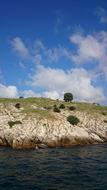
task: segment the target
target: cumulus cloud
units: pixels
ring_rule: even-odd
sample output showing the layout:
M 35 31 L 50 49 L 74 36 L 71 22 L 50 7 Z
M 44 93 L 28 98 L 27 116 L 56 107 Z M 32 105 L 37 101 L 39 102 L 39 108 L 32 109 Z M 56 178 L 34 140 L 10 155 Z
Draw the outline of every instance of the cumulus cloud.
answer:
M 43 88 L 45 92 L 44 95 L 44 96 L 54 98 L 63 98 L 64 91 L 65 92 L 71 92 L 74 94 L 75 100 L 93 102 L 100 102 L 104 100 L 104 97 L 102 89 L 97 87 L 94 87 L 92 83 L 92 79 L 91 78 L 86 70 L 82 68 L 76 69 L 72 69 L 71 71 L 65 72 L 64 70 L 58 69 L 46 68 L 43 66 L 38 66 L 38 67 L 35 74 L 32 76 L 29 82 L 30 85 L 32 86 L 39 87 Z
M 97 7 L 95 12 L 94 12 L 99 19 L 100 21 L 100 23 L 107 23 L 107 15 L 106 10 L 102 7 Z
M 84 36 L 80 34 L 76 33 L 78 34 L 74 34 L 70 37 L 70 41 L 76 45 L 77 45 L 77 49 L 78 47 L 76 54 L 75 53 L 72 57 L 72 60 L 76 63 L 85 63 L 83 62 L 87 63 L 87 61 L 91 61 L 93 59 L 97 60 L 101 59 L 101 58 L 104 53 L 103 42 L 104 44 L 103 40 L 102 42 L 94 36 L 90 35 Z
M 6 86 L 2 84 L 0 84 L 0 97 L 3 98 L 14 98 L 18 96 L 18 91 L 16 87 L 17 86 Z
M 80 33 L 76 33 L 70 36 L 70 41 L 75 44 L 77 48 L 75 54 L 72 55 L 72 58 L 73 62 L 78 63 L 86 64 L 88 63 L 92 64 L 93 63 L 97 63 L 97 71 L 99 72 L 103 72 L 101 73 L 105 75 L 106 79 L 107 78 L 107 74 L 106 76 L 107 70 L 107 61 L 106 63 L 107 57 L 107 32 L 103 31 L 99 32 L 94 35 L 87 35 L 85 36 Z
M 56 91 L 47 91 L 43 93 L 42 96 L 47 98 L 56 99 L 60 99 L 61 98 L 59 93 Z
M 66 60 L 70 61 L 71 63 L 75 63 L 75 65 L 80 67 L 80 63 L 83 64 L 92 64 L 96 63 L 97 67 L 97 75 L 102 74 L 107 78 L 107 66 L 106 62 L 107 58 L 107 32 L 101 31 L 100 33 L 84 35 L 80 33 L 75 33 L 70 36 L 70 42 L 76 46 L 72 52 L 70 48 L 67 48 L 61 45 L 54 47 L 49 47 L 45 46 L 41 40 L 36 40 L 31 52 L 30 53 L 28 49 L 25 45 L 22 39 L 18 37 L 14 38 L 12 42 L 13 48 L 24 57 L 28 58 L 30 54 L 30 59 L 33 64 L 34 62 L 37 68 L 35 74 L 31 76 L 30 81 L 26 84 L 30 84 L 30 86 L 38 87 L 43 92 L 39 94 L 31 90 L 26 90 L 22 92 L 23 96 L 27 97 L 31 96 L 33 97 L 37 96 L 42 96 L 51 98 L 55 99 L 59 98 L 63 98 L 63 94 L 68 91 L 73 93 L 76 100 L 94 102 L 100 102 L 104 100 L 104 97 L 102 89 L 93 85 L 93 76 L 88 74 L 88 70 L 81 68 L 76 68 L 69 71 L 65 71 L 62 69 L 56 69 L 49 67 L 44 67 L 43 64 L 49 65 L 49 63 L 61 63 L 61 61 Z M 19 67 L 24 68 L 23 62 L 20 62 Z M 29 75 L 30 77 L 30 72 Z
M 44 43 L 40 40 L 36 40 L 32 49 L 32 51 L 29 51 L 29 50 L 25 45 L 22 39 L 18 37 L 14 38 L 11 43 L 14 49 L 24 58 L 30 58 L 31 63 L 35 63 L 35 65 L 40 65 L 45 64 L 49 65 L 51 63 L 59 63 L 64 60 L 71 62 L 72 63 L 70 64 L 75 63 L 77 67 L 80 63 L 83 64 L 92 64 L 96 63 L 97 65 L 97 73 L 101 73 L 106 79 L 107 81 L 107 74 L 106 76 L 107 70 L 107 66 L 106 62 L 107 58 L 107 32 L 103 31 L 101 31 L 101 32 L 93 34 L 83 35 L 83 33 L 75 33 L 70 36 L 70 42 L 76 46 L 72 53 L 72 47 L 71 49 L 63 46 L 61 45 L 60 44 L 55 47 L 51 47 L 51 48 L 44 45 Z M 19 66 L 24 69 L 25 65 L 20 62 Z M 75 50 L 75 54 L 74 52 Z
M 26 98 L 29 97 L 42 97 L 54 99 L 59 99 L 60 97 L 59 98 L 59 93 L 55 91 L 47 91 L 39 93 L 32 91 L 34 90 L 28 89 L 30 90 L 25 90 L 20 92 L 20 94 Z
M 75 63 L 77 67 L 80 64 L 92 64 L 96 63 L 97 65 L 97 69 L 95 69 L 95 72 L 102 74 L 107 80 L 107 66 L 106 62 L 107 58 L 107 32 L 103 31 L 101 31 L 101 32 L 93 34 L 84 35 L 80 33 L 75 33 L 70 36 L 70 42 L 75 45 L 76 45 L 75 52 L 74 54 L 70 49 L 63 46 L 59 45 L 56 47 L 49 48 L 45 46 L 41 40 L 37 40 L 35 43 L 35 54 L 33 60 L 35 61 L 33 61 L 36 65 L 40 65 L 44 64 L 45 61 L 47 63 L 45 64 L 54 63 L 60 63 L 60 61 L 67 60 L 72 63 Z
M 32 90 L 31 89 L 29 90 L 25 90 L 21 92 L 21 96 L 22 95 L 25 97 L 40 97 L 42 95 L 38 93 L 36 93 Z
M 20 54 L 23 58 L 29 57 L 29 51 L 27 47 L 25 45 L 22 39 L 18 37 L 17 37 L 15 38 L 11 41 L 11 45 L 12 44 L 14 50 Z

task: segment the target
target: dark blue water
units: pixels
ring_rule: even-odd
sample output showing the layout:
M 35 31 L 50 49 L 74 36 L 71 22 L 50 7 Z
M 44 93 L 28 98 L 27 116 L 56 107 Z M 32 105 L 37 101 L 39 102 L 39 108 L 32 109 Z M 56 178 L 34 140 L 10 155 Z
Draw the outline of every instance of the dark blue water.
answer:
M 35 150 L 13 150 L 10 148 L 0 148 L 0 190 L 107 190 L 107 144 L 100 145 L 96 145 L 78 146 L 71 148 L 63 148 Z

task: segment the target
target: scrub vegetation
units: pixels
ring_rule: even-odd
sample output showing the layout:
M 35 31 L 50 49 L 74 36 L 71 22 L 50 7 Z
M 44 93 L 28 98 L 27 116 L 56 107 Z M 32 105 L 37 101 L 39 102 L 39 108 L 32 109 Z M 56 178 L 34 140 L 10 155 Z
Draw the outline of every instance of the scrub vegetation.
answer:
M 26 98 L 8 99 L 0 98 L 0 103 L 3 103 L 4 106 L 9 107 L 10 107 L 11 104 L 19 111 L 23 113 L 25 113 L 29 115 L 34 114 L 35 114 L 42 117 L 50 118 L 55 117 L 54 111 L 58 108 L 57 110 L 61 110 L 58 112 L 67 112 L 72 113 L 70 112 L 80 111 L 85 112 L 83 111 L 93 114 L 100 114 L 106 116 L 107 114 L 107 106 L 96 105 L 93 103 L 75 102 L 67 102 L 60 100 L 54 100 L 47 98 L 38 98 L 34 97 L 36 98 Z

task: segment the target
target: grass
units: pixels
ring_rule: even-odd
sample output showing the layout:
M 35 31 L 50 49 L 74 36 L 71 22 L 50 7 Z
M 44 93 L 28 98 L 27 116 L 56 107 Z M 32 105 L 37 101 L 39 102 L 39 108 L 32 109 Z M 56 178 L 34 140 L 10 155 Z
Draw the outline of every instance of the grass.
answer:
M 35 117 L 35 116 L 40 119 L 44 118 L 49 119 L 55 119 L 55 115 L 53 115 L 53 113 L 48 110 L 44 110 L 32 109 L 28 108 L 30 109 L 26 109 L 22 110 L 22 113 L 26 113 L 28 118 L 28 116 L 32 117 L 31 116 Z
M 39 116 L 46 117 L 54 117 L 54 114 L 52 113 L 53 107 L 55 104 L 58 108 L 61 104 L 64 104 L 65 108 L 65 110 L 69 108 L 67 107 L 74 106 L 75 106 L 77 112 L 78 111 L 83 111 L 94 114 L 95 113 L 97 113 L 106 116 L 107 114 L 107 106 L 103 106 L 97 105 L 99 106 L 90 103 L 72 102 L 67 102 L 54 100 L 47 98 L 30 98 L 16 99 L 0 98 L 0 103 L 2 103 L 6 106 L 10 104 L 11 103 L 15 105 L 16 103 L 20 103 L 20 104 L 23 109 L 21 112 L 30 115 L 35 115 L 35 114 Z M 46 107 L 50 107 L 52 109 L 48 110 L 39 110 L 42 106 L 42 108 Z M 39 109 L 36 109 L 31 106 L 35 106 Z
M 76 109 L 76 110 L 81 111 L 85 111 L 89 113 L 93 113 L 91 114 L 97 113 L 103 115 L 103 112 L 106 116 L 107 112 L 107 106 L 100 106 L 99 104 L 99 106 L 89 103 L 83 103 L 77 102 L 75 103 Z
M 30 98 L 16 99 L 1 98 L 0 99 L 0 103 L 8 103 L 6 104 L 11 103 L 15 103 L 13 104 L 17 103 L 21 103 L 23 105 L 28 105 L 35 104 L 39 107 L 54 106 L 52 105 L 57 104 L 57 101 L 46 98 Z

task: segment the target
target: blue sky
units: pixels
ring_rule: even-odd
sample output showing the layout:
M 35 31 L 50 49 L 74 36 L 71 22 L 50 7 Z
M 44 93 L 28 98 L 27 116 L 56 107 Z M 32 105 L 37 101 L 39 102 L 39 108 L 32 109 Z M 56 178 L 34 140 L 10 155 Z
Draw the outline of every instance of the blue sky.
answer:
M 63 94 L 66 92 L 72 92 L 74 95 L 74 99 L 79 101 L 98 102 L 103 104 L 107 104 L 107 37 L 107 0 L 78 0 L 37 0 L 1 0 L 0 3 L 0 97 L 17 97 L 22 95 L 26 97 L 31 96 L 41 96 L 53 98 L 63 98 Z

